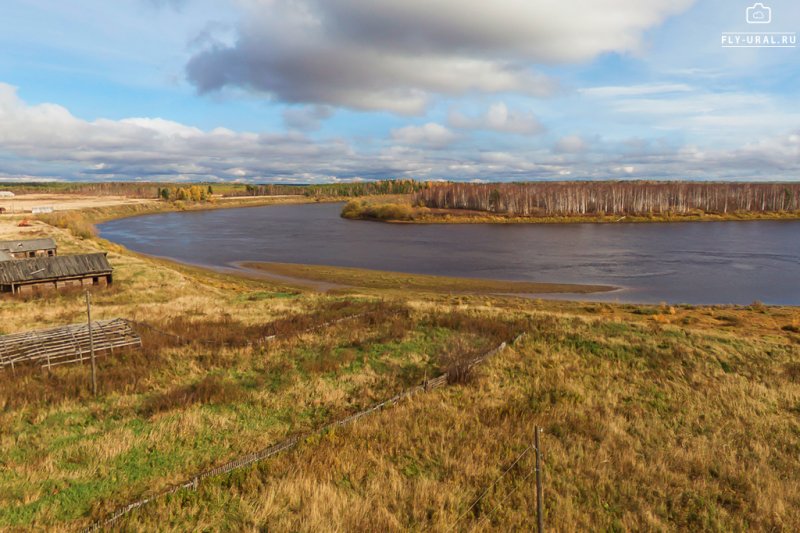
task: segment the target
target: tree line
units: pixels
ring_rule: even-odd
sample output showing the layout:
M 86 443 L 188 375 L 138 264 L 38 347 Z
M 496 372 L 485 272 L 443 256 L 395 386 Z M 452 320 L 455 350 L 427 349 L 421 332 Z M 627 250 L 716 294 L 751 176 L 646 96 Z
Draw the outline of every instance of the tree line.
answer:
M 189 187 L 200 187 L 212 190 L 217 194 L 231 197 L 254 196 L 301 195 L 308 197 L 357 197 L 374 195 L 411 194 L 427 187 L 428 183 L 405 179 L 389 179 L 387 180 L 312 185 L 216 183 L 195 183 L 183 185 L 159 182 L 33 182 L 0 184 L 0 189 L 13 191 L 18 194 L 37 193 L 60 193 L 105 196 L 125 196 L 134 198 L 176 200 L 191 200 L 193 196 L 198 196 L 198 190 L 193 193 L 189 191 Z
M 92 196 L 125 196 L 135 198 L 157 198 L 159 191 L 159 184 L 146 182 L 39 182 L 25 182 L 21 183 L 0 183 L 0 189 L 9 190 L 18 194 L 42 194 L 47 193 L 91 195 Z
M 538 182 L 495 184 L 476 184 L 456 183 L 434 184 L 415 193 L 415 205 L 435 208 L 476 210 L 524 216 L 561 215 L 619 215 L 686 214 L 699 211 L 722 214 L 740 212 L 783 212 L 800 211 L 800 183 L 735 183 L 699 182 L 609 181 L 603 182 Z
M 243 193 L 248 196 L 297 195 L 303 195 L 309 197 L 355 197 L 375 195 L 410 194 L 422 190 L 429 185 L 425 182 L 420 182 L 412 180 L 401 180 L 388 180 L 342 183 L 313 185 L 290 185 L 280 184 L 246 185 Z M 237 195 L 241 193 L 233 193 Z
M 158 197 L 164 200 L 171 201 L 183 201 L 204 202 L 209 200 L 213 194 L 213 190 L 212 186 L 198 185 L 190 185 L 192 186 L 169 187 L 158 188 Z

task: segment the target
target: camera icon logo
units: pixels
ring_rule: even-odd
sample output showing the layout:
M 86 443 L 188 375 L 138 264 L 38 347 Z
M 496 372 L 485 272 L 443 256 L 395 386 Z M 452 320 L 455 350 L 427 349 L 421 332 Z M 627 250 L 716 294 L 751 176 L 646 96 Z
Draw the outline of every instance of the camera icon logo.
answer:
M 767 24 L 771 23 L 772 17 L 772 9 L 760 2 L 756 2 L 754 5 L 746 9 L 746 22 L 749 24 Z

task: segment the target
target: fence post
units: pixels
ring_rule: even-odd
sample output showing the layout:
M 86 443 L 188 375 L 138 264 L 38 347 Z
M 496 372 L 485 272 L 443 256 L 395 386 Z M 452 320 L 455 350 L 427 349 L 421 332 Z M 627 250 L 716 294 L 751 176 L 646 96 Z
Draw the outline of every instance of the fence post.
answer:
M 91 308 L 91 297 L 89 292 L 87 289 L 86 294 L 87 314 L 89 339 L 90 347 L 91 367 L 92 389 L 93 394 L 96 398 L 97 392 L 96 365 L 93 338 Z
M 542 482 L 541 459 L 540 438 L 541 428 L 535 425 L 535 440 L 536 462 L 535 471 L 536 469 L 536 482 L 537 504 L 537 529 L 538 533 L 543 533 L 544 529 L 543 522 L 543 495 Z

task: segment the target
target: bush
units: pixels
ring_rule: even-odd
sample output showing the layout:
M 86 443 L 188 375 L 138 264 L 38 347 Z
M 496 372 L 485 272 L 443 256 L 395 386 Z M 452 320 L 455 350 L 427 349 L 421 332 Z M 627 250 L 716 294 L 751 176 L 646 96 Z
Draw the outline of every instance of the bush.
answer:
M 411 206 L 403 204 L 387 204 L 369 205 L 359 201 L 352 201 L 347 203 L 342 211 L 341 216 L 345 218 L 354 219 L 364 219 L 386 221 L 409 221 L 414 220 L 415 211 Z
M 355 219 L 361 218 L 364 208 L 363 202 L 356 200 L 352 200 L 346 204 L 341 213 L 342 218 Z
M 38 219 L 52 226 L 68 230 L 76 236 L 85 239 L 91 238 L 96 236 L 96 229 L 93 224 L 86 219 L 81 213 L 72 211 L 74 212 L 55 212 L 50 214 L 40 215 Z

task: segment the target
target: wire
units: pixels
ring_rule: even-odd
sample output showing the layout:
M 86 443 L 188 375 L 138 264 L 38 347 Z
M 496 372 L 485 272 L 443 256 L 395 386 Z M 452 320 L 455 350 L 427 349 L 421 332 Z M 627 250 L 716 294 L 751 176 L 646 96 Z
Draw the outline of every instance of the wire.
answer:
M 472 529 L 476 528 L 485 519 L 492 515 L 501 505 L 507 501 L 509 497 L 515 493 L 518 487 L 515 487 L 511 492 L 507 494 L 505 498 L 502 500 L 493 508 L 487 513 L 482 516 L 475 524 Z M 535 468 L 526 476 L 520 481 L 520 485 L 524 483 L 528 479 L 536 472 Z
M 455 522 L 451 526 L 450 530 L 453 530 L 458 523 L 482 500 L 489 491 L 492 488 L 507 475 L 510 471 L 533 447 L 533 445 L 529 445 L 515 460 L 492 484 L 488 486 L 474 502 L 470 506 L 465 512 L 461 514 Z

